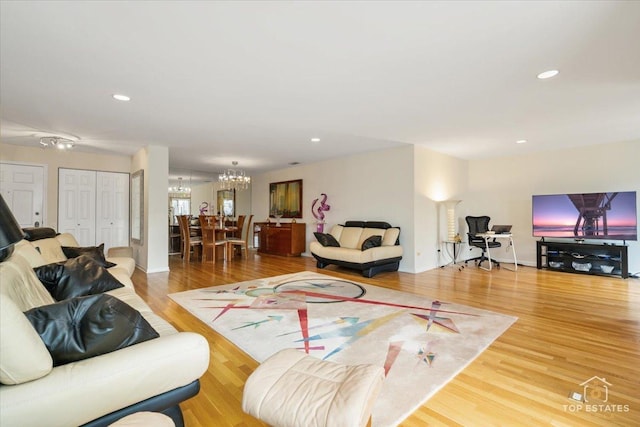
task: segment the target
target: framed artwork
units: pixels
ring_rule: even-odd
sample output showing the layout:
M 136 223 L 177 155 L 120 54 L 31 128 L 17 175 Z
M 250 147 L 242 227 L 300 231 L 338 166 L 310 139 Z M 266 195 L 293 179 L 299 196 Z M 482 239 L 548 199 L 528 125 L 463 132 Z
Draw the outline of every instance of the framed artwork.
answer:
M 302 209 L 303 183 L 302 179 L 287 181 L 270 183 L 269 196 L 269 217 L 275 217 L 277 215 L 283 218 L 302 218 Z

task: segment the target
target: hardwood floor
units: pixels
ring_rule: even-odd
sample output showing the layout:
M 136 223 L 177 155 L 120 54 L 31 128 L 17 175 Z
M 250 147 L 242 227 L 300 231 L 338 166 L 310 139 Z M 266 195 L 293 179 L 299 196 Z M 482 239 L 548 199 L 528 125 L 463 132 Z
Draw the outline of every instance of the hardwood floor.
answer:
M 258 365 L 255 361 L 167 297 L 170 293 L 307 270 L 499 312 L 519 317 L 518 321 L 467 367 L 432 398 L 407 418 L 401 426 L 445 425 L 450 426 L 499 426 L 536 425 L 571 426 L 640 425 L 640 281 L 552 272 L 523 266 L 515 273 L 504 268 L 486 272 L 471 265 L 461 270 L 451 266 L 418 274 L 382 273 L 369 280 L 355 272 L 335 267 L 318 270 L 312 258 L 291 258 L 263 255 L 250 251 L 248 259 L 202 264 L 197 260 L 185 265 L 179 256 L 170 256 L 170 272 L 147 275 L 137 270 L 133 277 L 138 292 L 156 312 L 180 330 L 197 332 L 207 337 L 211 348 L 211 365 L 201 380 L 201 390 L 198 395 L 182 404 L 187 427 L 258 426 L 264 425 L 241 411 L 242 390 L 245 380 Z M 601 407 L 568 399 L 570 392 L 584 393 L 580 384 L 595 376 L 605 379 L 608 383 L 608 401 Z

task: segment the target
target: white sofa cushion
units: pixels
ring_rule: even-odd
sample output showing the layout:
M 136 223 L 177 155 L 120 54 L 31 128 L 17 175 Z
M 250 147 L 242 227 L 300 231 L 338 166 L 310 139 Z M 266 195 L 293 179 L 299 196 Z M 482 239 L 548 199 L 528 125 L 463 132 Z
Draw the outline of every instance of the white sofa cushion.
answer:
M 80 246 L 79 244 L 73 235 L 69 233 L 61 233 L 55 237 L 55 240 L 57 240 L 60 246 L 76 247 Z
M 341 247 L 356 249 L 361 248 L 362 243 L 369 237 L 373 235 L 378 235 L 382 236 L 382 246 L 391 246 L 395 245 L 400 233 L 400 229 L 397 227 L 393 227 L 386 229 L 351 227 L 345 227 L 341 225 L 334 225 L 329 233 L 340 243 Z
M 400 233 L 400 229 L 397 227 L 393 227 L 385 230 L 383 235 L 382 246 L 391 246 L 395 245 Z
M 330 232 L 331 235 L 339 242 L 341 238 L 342 232 L 344 228 L 344 226 L 338 224 L 333 226 Z
M 39 280 L 35 274 L 27 259 L 23 258 L 20 250 L 15 250 L 11 257 L 0 264 L 0 291 L 3 297 L 8 296 L 12 300 L 19 310 L 23 312 L 35 307 L 51 304 L 56 302 Z
M 23 240 L 14 245 L 14 252 L 18 252 L 28 261 L 29 265 L 33 268 L 48 264 L 46 260 L 33 244 L 25 240 Z
M 206 339 L 199 334 L 185 332 L 154 339 L 110 353 L 56 367 L 47 375 L 37 380 L 13 386 L 0 386 L 0 426 L 24 427 L 46 425 L 50 427 L 79 426 L 104 415 L 157 395 L 191 383 L 206 371 L 209 361 L 209 348 Z
M 365 240 L 372 236 L 383 236 L 385 231 L 384 229 L 368 228 L 363 228 L 359 239 L 356 248 L 361 249 L 363 244 Z
M 339 241 L 341 248 L 360 249 L 362 243 L 360 239 L 363 229 L 359 227 L 343 227 Z
M 62 250 L 62 246 L 69 247 L 78 247 L 79 245 L 77 241 L 73 235 L 69 233 L 63 233 L 52 238 L 48 238 L 37 240 L 32 242 L 22 241 L 17 244 L 16 248 L 20 247 L 23 254 L 29 261 L 30 265 L 35 268 L 43 265 L 67 260 L 66 256 Z M 106 261 L 116 264 L 116 266 L 107 269 L 126 286 L 130 283 L 133 290 L 133 287 L 130 280 L 120 280 L 121 273 L 130 278 L 135 270 L 135 261 L 132 257 L 126 256 L 132 252 L 130 248 L 111 248 L 108 252 L 114 256 L 106 256 Z M 115 274 L 115 269 L 119 269 L 122 271 Z
M 24 314 L 7 295 L 1 294 L 0 299 L 0 320 L 2 327 L 2 332 L 0 336 L 0 383 L 8 385 L 20 384 L 40 378 L 48 374 L 53 369 L 53 361 L 44 343 Z
M 135 261 L 133 258 L 125 257 L 106 257 L 106 261 L 116 264 L 116 266 L 108 268 L 108 272 L 114 269 L 121 269 L 130 277 L 132 276 L 135 270 Z
M 67 259 L 63 252 L 60 244 L 56 238 L 48 238 L 30 242 L 40 253 L 45 260 L 46 264 L 64 261 Z
M 375 261 L 398 257 L 402 256 L 403 250 L 401 246 L 384 246 L 376 247 L 363 251 L 360 249 L 353 249 L 341 247 L 324 247 L 317 242 L 311 242 L 310 247 L 311 252 L 323 258 L 331 260 L 338 260 L 351 263 L 362 264 Z

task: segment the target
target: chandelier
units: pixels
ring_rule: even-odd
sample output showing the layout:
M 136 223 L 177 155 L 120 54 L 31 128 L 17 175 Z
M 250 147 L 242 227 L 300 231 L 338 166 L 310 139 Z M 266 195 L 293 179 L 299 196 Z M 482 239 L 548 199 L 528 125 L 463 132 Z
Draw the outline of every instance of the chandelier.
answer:
M 240 169 L 231 168 L 219 175 L 219 181 L 223 190 L 234 190 L 238 191 L 247 189 L 251 181 L 250 177 L 246 175 L 245 171 Z M 238 161 L 233 161 L 232 164 L 234 167 L 238 165 Z
M 70 149 L 74 147 L 75 143 L 74 141 L 66 138 L 54 136 L 49 136 L 45 137 L 41 137 L 39 141 L 40 145 L 44 148 L 52 147 L 53 148 L 57 148 L 61 150 L 65 150 Z
M 182 182 L 183 178 L 179 176 L 178 181 L 178 186 L 170 187 L 169 188 L 169 192 L 172 193 L 182 193 L 184 194 L 192 192 L 190 187 L 183 187 Z

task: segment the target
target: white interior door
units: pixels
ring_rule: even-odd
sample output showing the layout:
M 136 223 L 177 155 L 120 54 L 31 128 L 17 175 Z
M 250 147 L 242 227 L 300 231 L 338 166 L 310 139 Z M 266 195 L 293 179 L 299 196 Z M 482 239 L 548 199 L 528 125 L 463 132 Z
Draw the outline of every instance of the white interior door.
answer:
M 129 246 L 129 174 L 124 173 L 106 172 L 97 172 L 96 221 L 96 244 L 105 243 L 105 251 L 114 246 Z
M 21 227 L 38 227 L 43 225 L 46 221 L 45 213 L 44 186 L 45 166 L 39 165 L 28 165 L 8 163 L 1 162 L 0 165 L 0 192 L 5 200 Z
M 59 168 L 58 219 L 58 232 L 67 232 L 73 234 L 80 246 L 94 246 L 96 242 L 96 171 L 68 169 Z

